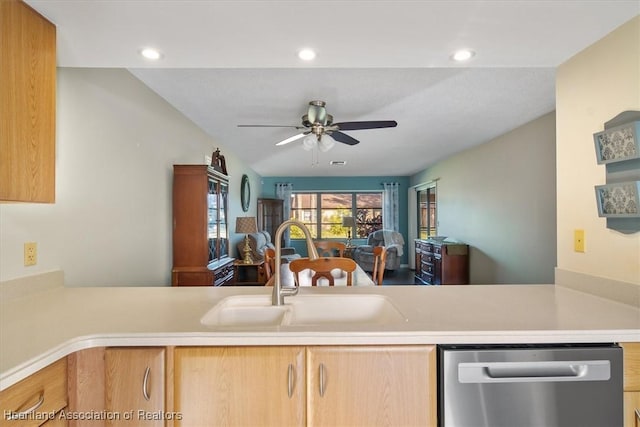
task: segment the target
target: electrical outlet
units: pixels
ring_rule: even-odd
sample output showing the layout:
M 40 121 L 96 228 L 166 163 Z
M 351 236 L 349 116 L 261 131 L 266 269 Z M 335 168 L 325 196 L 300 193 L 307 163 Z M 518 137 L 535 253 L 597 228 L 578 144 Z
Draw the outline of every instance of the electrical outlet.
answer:
M 32 266 L 37 264 L 37 242 L 28 242 L 24 244 L 24 266 Z
M 574 230 L 574 251 L 576 252 L 580 252 L 584 253 L 585 251 L 585 235 L 584 230 L 579 229 L 575 229 L 577 230 Z

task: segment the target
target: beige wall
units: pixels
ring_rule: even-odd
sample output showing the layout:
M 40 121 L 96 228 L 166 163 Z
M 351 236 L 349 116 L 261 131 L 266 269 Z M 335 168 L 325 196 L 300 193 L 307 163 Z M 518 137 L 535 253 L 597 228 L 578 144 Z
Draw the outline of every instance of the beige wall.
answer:
M 438 234 L 453 237 L 469 244 L 471 248 L 470 259 L 470 279 L 473 284 L 496 283 L 553 283 L 556 261 L 555 246 L 556 242 L 555 227 L 555 113 L 549 113 L 489 142 L 457 154 L 412 177 L 411 186 L 437 179 L 438 225 Z
M 572 282 L 584 282 L 586 276 L 640 285 L 640 233 L 625 234 L 606 228 L 606 219 L 598 217 L 595 197 L 594 186 L 605 183 L 605 166 L 596 164 L 592 134 L 603 130 L 604 123 L 625 110 L 640 110 L 640 17 L 636 17 L 560 66 L 557 75 L 556 95 L 557 141 L 557 266 L 560 273 L 556 277 L 556 283 L 563 285 L 580 285 Z M 585 229 L 586 253 L 578 253 L 573 251 L 573 234 L 575 229 Z M 611 286 L 608 281 L 602 281 L 600 287 Z
M 58 69 L 56 181 L 56 204 L 0 204 L 0 282 L 52 270 L 64 270 L 65 284 L 73 286 L 118 285 L 169 285 L 172 264 L 171 213 L 172 164 L 177 163 L 204 163 L 204 158 L 219 146 L 227 161 L 231 189 L 230 218 L 243 214 L 238 200 L 242 173 L 248 173 L 254 187 L 258 187 L 259 177 L 236 159 L 229 149 L 215 141 L 124 69 L 66 69 Z M 23 267 L 23 242 L 34 241 L 38 243 L 38 265 L 31 267 Z M 255 213 L 256 195 L 252 195 L 251 206 Z M 236 240 L 241 237 L 232 233 L 231 238 Z

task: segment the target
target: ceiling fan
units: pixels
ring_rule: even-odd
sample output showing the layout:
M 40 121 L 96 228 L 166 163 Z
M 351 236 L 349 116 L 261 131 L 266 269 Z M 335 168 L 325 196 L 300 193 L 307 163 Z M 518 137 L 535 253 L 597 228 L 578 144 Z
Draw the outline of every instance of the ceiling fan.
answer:
M 275 144 L 278 145 L 284 145 L 295 141 L 304 138 L 303 143 L 304 149 L 311 149 L 316 143 L 320 150 L 326 151 L 332 147 L 334 143 L 333 140 L 350 145 L 355 145 L 361 142 L 341 131 L 396 127 L 398 122 L 392 120 L 386 121 L 355 121 L 349 122 L 333 123 L 333 116 L 327 113 L 324 101 L 309 101 L 308 113 L 302 116 L 302 126 L 270 125 L 238 125 L 238 127 L 289 127 L 304 131 Z M 315 139 L 309 138 L 305 138 L 307 136 L 315 136 Z M 321 138 L 324 136 L 330 136 L 331 138 Z

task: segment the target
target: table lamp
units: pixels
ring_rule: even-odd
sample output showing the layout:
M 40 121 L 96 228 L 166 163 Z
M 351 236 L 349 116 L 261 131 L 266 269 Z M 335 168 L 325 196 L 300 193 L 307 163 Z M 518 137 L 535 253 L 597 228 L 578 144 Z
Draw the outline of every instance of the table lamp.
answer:
M 353 217 L 349 216 L 346 216 L 342 218 L 342 226 L 344 227 L 348 227 L 347 234 L 347 240 L 346 245 L 347 247 L 351 246 L 351 233 L 352 229 L 355 225 L 355 222 Z
M 243 250 L 243 264 L 252 264 L 253 260 L 251 256 L 251 247 L 250 249 L 248 234 L 257 233 L 257 223 L 255 217 L 236 217 L 236 225 L 235 232 L 239 234 L 245 234 L 245 244 Z

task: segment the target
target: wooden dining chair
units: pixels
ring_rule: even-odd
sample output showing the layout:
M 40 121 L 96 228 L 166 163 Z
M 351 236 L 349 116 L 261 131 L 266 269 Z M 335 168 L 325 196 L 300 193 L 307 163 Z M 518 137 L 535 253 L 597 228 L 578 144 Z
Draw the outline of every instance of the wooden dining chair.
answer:
M 298 287 L 301 282 L 301 272 L 307 270 L 311 270 L 313 274 L 311 277 L 311 285 L 316 286 L 320 278 L 328 279 L 329 286 L 334 286 L 334 277 L 331 270 L 339 269 L 346 273 L 347 277 L 347 286 L 351 286 L 353 279 L 353 273 L 356 269 L 357 264 L 351 258 L 331 257 L 323 257 L 315 259 L 303 258 L 292 260 L 289 264 L 290 269 L 294 274 Z
M 274 274 L 275 262 L 275 250 L 271 248 L 267 248 L 264 252 L 264 262 L 263 267 L 265 275 L 265 282 L 268 282 Z
M 375 284 L 379 286 L 383 285 L 383 278 L 385 269 L 386 261 L 387 249 L 383 246 L 374 246 L 373 251 L 374 260 L 373 267 L 372 278 Z
M 344 256 L 344 252 L 346 248 L 346 244 L 341 242 L 335 241 L 315 241 L 314 244 L 317 250 L 320 257 L 336 257 L 334 256 L 342 257 Z

